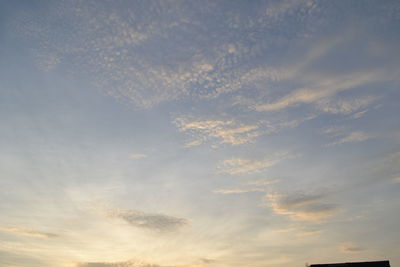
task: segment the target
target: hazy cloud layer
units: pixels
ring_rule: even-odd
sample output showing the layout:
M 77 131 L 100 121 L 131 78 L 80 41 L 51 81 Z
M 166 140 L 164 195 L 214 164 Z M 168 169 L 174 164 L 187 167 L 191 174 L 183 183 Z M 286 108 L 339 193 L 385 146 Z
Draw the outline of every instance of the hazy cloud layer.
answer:
M 368 257 L 375 257 L 379 251 L 386 251 L 396 265 L 400 257 L 390 246 L 400 240 L 398 231 L 387 231 L 400 225 L 398 211 L 398 187 L 400 180 L 399 128 L 400 66 L 400 2 L 395 0 L 334 1 L 324 0 L 197 1 L 193 0 L 112 0 L 19 1 L 2 0 L 0 4 L 0 124 L 0 219 L 2 223 L 0 249 L 0 265 L 40 267 L 69 265 L 86 266 L 167 267 L 164 265 L 229 267 L 246 266 L 293 266 L 307 258 L 341 257 L 345 253 L 364 253 Z M 315 193 L 312 188 L 335 188 L 335 194 Z M 154 263 L 127 260 L 137 257 Z M 351 214 L 351 218 L 342 218 L 342 210 Z M 111 207 L 135 207 L 139 209 L 115 209 Z M 36 229 L 23 228 L 30 225 L 43 226 Z M 357 231 L 372 233 L 357 237 Z M 354 243 L 343 244 L 349 236 Z M 376 242 L 376 236 L 382 237 L 382 242 Z
M 183 227 L 189 224 L 188 220 L 181 218 L 160 214 L 152 213 L 147 213 L 139 211 L 133 210 L 112 210 L 108 212 L 108 216 L 112 218 L 117 218 L 121 219 L 125 221 L 131 225 L 137 227 L 151 230 L 159 232 L 169 232 L 178 230 Z

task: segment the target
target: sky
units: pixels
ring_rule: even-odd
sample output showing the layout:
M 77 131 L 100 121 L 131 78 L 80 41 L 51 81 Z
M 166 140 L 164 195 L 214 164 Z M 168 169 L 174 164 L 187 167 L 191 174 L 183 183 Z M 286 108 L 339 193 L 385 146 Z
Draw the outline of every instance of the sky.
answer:
M 272 267 L 301 266 L 305 264 L 354 261 L 390 260 L 392 267 L 400 266 L 400 2 L 387 0 L 356 0 L 340 1 L 322 0 L 236 1 L 72 0 L 46 1 L 0 0 L 0 267 L 7 267 Z

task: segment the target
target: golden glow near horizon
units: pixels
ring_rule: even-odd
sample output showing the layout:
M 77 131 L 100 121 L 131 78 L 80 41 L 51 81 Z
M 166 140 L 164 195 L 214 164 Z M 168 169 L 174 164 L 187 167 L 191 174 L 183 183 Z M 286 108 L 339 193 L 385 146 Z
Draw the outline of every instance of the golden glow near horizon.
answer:
M 396 1 L 323 1 L 310 0 L 248 1 L 17 1 L 5 0 L 0 3 L 0 110 L 0 267 L 168 267 L 302 266 L 307 263 L 379 260 L 389 259 L 393 267 L 399 265 L 400 226 L 400 103 L 400 34 L 400 3 Z

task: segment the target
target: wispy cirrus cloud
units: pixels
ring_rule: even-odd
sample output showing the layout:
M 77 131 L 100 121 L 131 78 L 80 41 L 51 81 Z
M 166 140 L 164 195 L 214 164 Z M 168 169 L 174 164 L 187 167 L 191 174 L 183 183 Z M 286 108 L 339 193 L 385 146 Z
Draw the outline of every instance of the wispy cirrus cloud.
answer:
M 334 215 L 338 212 L 338 208 L 336 205 L 323 202 L 325 196 L 322 194 L 317 195 L 301 194 L 296 194 L 286 195 L 275 193 L 271 193 L 266 195 L 265 202 L 271 207 L 272 211 L 278 214 L 287 215 L 294 220 L 315 221 L 319 221 L 327 219 Z
M 190 132 L 193 136 L 193 140 L 187 143 L 186 142 L 186 146 L 192 146 L 199 145 L 207 141 L 215 140 L 220 143 L 224 144 L 237 145 L 248 143 L 254 141 L 260 134 L 258 125 L 245 124 L 239 123 L 233 120 L 190 120 L 186 118 L 179 118 L 174 121 L 180 132 Z
M 130 154 L 129 157 L 132 159 L 139 159 L 146 158 L 147 156 L 146 154 L 138 153 L 132 153 L 134 154 Z
M 335 114 L 339 114 L 348 115 L 361 109 L 365 108 L 378 99 L 380 97 L 372 96 L 362 96 L 362 97 L 346 99 L 339 99 L 335 98 L 329 99 L 322 99 L 316 104 L 317 108 L 324 112 Z M 358 118 L 364 114 L 367 110 L 364 110 L 353 114 L 354 118 Z
M 338 140 L 328 144 L 325 146 L 332 146 L 339 145 L 347 143 L 352 143 L 365 141 L 373 137 L 374 136 L 365 133 L 361 131 L 355 131 L 343 136 Z
M 214 190 L 213 193 L 222 194 L 239 194 L 255 192 L 264 192 L 268 189 L 264 188 L 253 188 L 243 189 L 237 188 L 239 189 L 226 189 Z
M 12 233 L 18 235 L 26 236 L 30 237 L 41 238 L 49 239 L 50 238 L 55 238 L 59 236 L 58 234 L 50 233 L 46 232 L 38 231 L 33 230 L 19 227 L 1 227 L 0 230 L 1 231 Z
M 332 126 L 320 130 L 320 133 L 323 134 L 327 135 L 336 140 L 324 145 L 324 146 L 329 147 L 343 144 L 348 143 L 353 143 L 362 142 L 375 137 L 374 135 L 366 133 L 362 131 L 350 131 L 345 128 L 347 127 L 341 126 Z
M 318 229 L 314 229 L 310 230 L 302 230 L 296 233 L 296 235 L 301 237 L 310 236 L 319 235 L 324 232 L 324 230 Z
M 364 248 L 356 245 L 353 243 L 344 243 L 339 246 L 339 250 L 344 253 L 349 254 L 354 254 L 361 253 L 366 251 L 368 250 Z
M 213 193 L 222 194 L 240 194 L 256 192 L 264 192 L 269 190 L 269 186 L 278 182 L 280 181 L 276 179 L 274 180 L 257 180 L 248 182 L 236 188 L 232 189 L 226 189 L 214 190 Z
M 379 71 L 368 71 L 357 73 L 327 76 L 319 75 L 311 75 L 309 79 L 304 83 L 309 83 L 307 87 L 299 88 L 274 102 L 256 106 L 256 110 L 261 111 L 278 111 L 283 109 L 301 104 L 314 104 L 323 99 L 331 97 L 340 92 L 355 88 L 366 84 L 384 80 L 385 76 Z
M 118 218 L 123 220 L 129 224 L 135 227 L 142 228 L 158 232 L 171 232 L 176 231 L 185 226 L 189 225 L 189 221 L 186 219 L 162 214 L 152 213 L 148 213 L 140 211 L 134 210 L 109 210 L 106 215 L 111 218 Z
M 76 267 L 174 267 L 172 266 L 160 265 L 156 264 L 146 263 L 139 261 L 122 261 L 120 262 L 88 262 L 78 263 L 77 262 Z
M 225 173 L 234 175 L 259 172 L 263 170 L 273 166 L 284 160 L 295 157 L 297 156 L 288 152 L 283 152 L 281 153 L 276 153 L 275 155 L 262 159 L 240 158 L 233 158 L 225 160 L 218 166 L 220 173 Z

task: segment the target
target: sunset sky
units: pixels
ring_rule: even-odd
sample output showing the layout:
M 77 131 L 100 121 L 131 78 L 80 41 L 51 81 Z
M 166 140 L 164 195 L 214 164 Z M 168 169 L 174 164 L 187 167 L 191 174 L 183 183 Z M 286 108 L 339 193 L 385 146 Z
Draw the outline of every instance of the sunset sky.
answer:
M 392 267 L 400 266 L 400 3 L 396 0 L 321 0 L 237 1 L 69 0 L 65 1 L 17 0 L 0 0 L 0 267 L 301 267 L 305 264 L 350 261 L 390 260 Z

